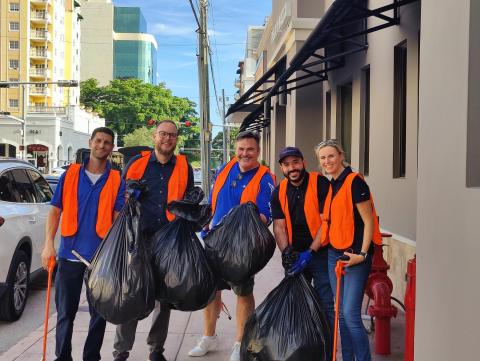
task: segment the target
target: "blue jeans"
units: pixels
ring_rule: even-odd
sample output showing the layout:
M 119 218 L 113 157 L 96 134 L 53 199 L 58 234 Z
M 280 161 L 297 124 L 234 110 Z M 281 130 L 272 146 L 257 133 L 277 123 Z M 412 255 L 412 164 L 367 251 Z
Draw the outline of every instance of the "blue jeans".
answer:
M 56 361 L 72 361 L 72 347 L 71 343 L 74 320 L 78 309 L 86 266 L 80 262 L 74 262 L 61 259 L 58 262 L 55 283 L 55 300 L 57 312 L 56 339 Z M 83 352 L 83 361 L 98 361 L 101 359 L 100 352 L 102 346 L 106 325 L 106 321 L 94 310 L 89 301 L 89 307 L 90 319 L 89 328 Z
M 351 267 L 344 268 L 345 272 L 345 276 L 342 276 L 339 303 L 339 320 L 342 350 L 342 356 L 344 361 L 371 361 L 371 356 L 369 346 L 369 340 L 361 318 L 361 310 L 365 287 L 371 268 L 371 257 L 369 257 L 363 262 Z M 328 269 L 332 293 L 336 292 L 336 282 L 335 268 L 337 260 L 343 253 L 329 248 L 328 253 Z
M 314 254 L 312 260 L 305 269 L 304 274 L 307 278 L 309 280 L 313 278 L 313 286 L 319 297 L 320 304 L 327 317 L 330 327 L 333 333 L 334 313 L 334 298 L 330 283 L 328 269 L 328 248 L 322 248 Z

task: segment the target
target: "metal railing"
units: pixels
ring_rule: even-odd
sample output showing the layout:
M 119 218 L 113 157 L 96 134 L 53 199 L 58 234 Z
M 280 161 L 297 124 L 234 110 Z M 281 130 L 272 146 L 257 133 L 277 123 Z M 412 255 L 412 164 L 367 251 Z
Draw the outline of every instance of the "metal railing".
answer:
M 49 69 L 41 68 L 30 68 L 30 76 L 35 76 L 48 77 L 50 76 L 50 72 Z
M 31 87 L 30 90 L 30 95 L 41 95 L 46 96 L 50 94 L 50 89 L 45 87 Z
M 31 49 L 30 54 L 31 57 L 37 57 L 46 58 L 50 58 L 51 56 L 51 55 L 50 51 L 46 50 Z
M 49 21 L 51 20 L 51 18 L 49 14 L 43 13 L 37 13 L 33 12 L 31 15 L 31 20 Z
M 66 114 L 66 107 L 59 107 L 41 106 L 28 106 L 28 113 L 49 113 Z
M 46 40 L 50 39 L 50 35 L 48 31 L 44 30 L 32 30 L 30 34 L 32 39 L 37 39 Z

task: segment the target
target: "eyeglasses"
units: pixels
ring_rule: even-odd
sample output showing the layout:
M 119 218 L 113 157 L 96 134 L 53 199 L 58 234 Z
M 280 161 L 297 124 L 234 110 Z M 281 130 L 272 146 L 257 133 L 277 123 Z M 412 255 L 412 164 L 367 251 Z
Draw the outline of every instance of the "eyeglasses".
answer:
M 321 148 L 327 146 L 335 146 L 335 147 L 340 145 L 340 143 L 335 139 L 330 139 L 323 141 L 319 143 L 318 142 L 317 148 Z
M 235 188 L 237 186 L 238 182 L 239 181 L 243 179 L 243 175 L 240 173 L 239 173 L 236 178 L 236 180 L 233 180 L 230 185 L 231 185 L 232 188 Z
M 163 131 L 158 131 L 157 133 L 160 138 L 167 138 L 167 137 L 171 139 L 175 139 L 179 136 L 178 135 L 177 133 L 170 133 Z

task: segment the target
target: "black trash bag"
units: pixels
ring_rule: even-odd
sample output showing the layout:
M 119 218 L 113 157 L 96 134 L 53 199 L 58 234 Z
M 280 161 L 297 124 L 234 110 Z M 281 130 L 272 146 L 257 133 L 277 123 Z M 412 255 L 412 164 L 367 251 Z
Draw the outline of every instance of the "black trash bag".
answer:
M 155 306 L 153 275 L 148 250 L 140 231 L 140 203 L 131 195 L 127 202 L 98 249 L 86 274 L 87 282 L 87 295 L 93 306 L 100 315 L 109 322 L 115 324 L 122 324 L 132 320 L 146 318 Z
M 222 279 L 233 285 L 241 285 L 248 281 L 250 278 L 264 268 L 273 255 L 276 247 L 275 241 L 273 236 L 267 227 L 260 219 L 258 209 L 254 203 L 247 202 L 232 209 L 215 228 L 208 233 L 205 239 L 205 247 L 207 258 L 217 274 Z
M 240 351 L 241 355 L 241 361 L 331 361 L 332 333 L 326 317 L 320 306 L 316 292 L 302 274 L 291 277 L 285 277 L 279 285 L 269 293 L 265 300 L 257 307 L 246 323 Z
M 213 300 L 217 286 L 217 280 L 207 261 L 203 247 L 195 232 L 197 223 L 178 217 L 174 221 L 164 226 L 155 234 L 153 244 L 153 270 L 156 288 L 156 299 L 174 309 L 182 311 L 194 311 L 202 309 Z
M 177 216 L 190 221 L 197 226 L 193 229 L 196 231 L 200 231 L 211 219 L 211 206 L 208 204 L 200 204 L 204 197 L 204 191 L 199 187 L 194 187 L 191 191 L 187 192 L 182 200 L 174 201 L 170 202 L 167 207 L 168 211 Z

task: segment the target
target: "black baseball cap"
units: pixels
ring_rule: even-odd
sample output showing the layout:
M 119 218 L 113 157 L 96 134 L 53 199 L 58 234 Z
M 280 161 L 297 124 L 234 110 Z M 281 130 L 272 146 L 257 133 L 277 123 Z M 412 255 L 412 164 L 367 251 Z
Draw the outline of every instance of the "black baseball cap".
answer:
M 293 156 L 298 157 L 302 159 L 304 159 L 302 152 L 297 148 L 295 147 L 284 147 L 280 152 L 278 158 L 278 162 L 281 163 L 283 159 L 289 156 Z

